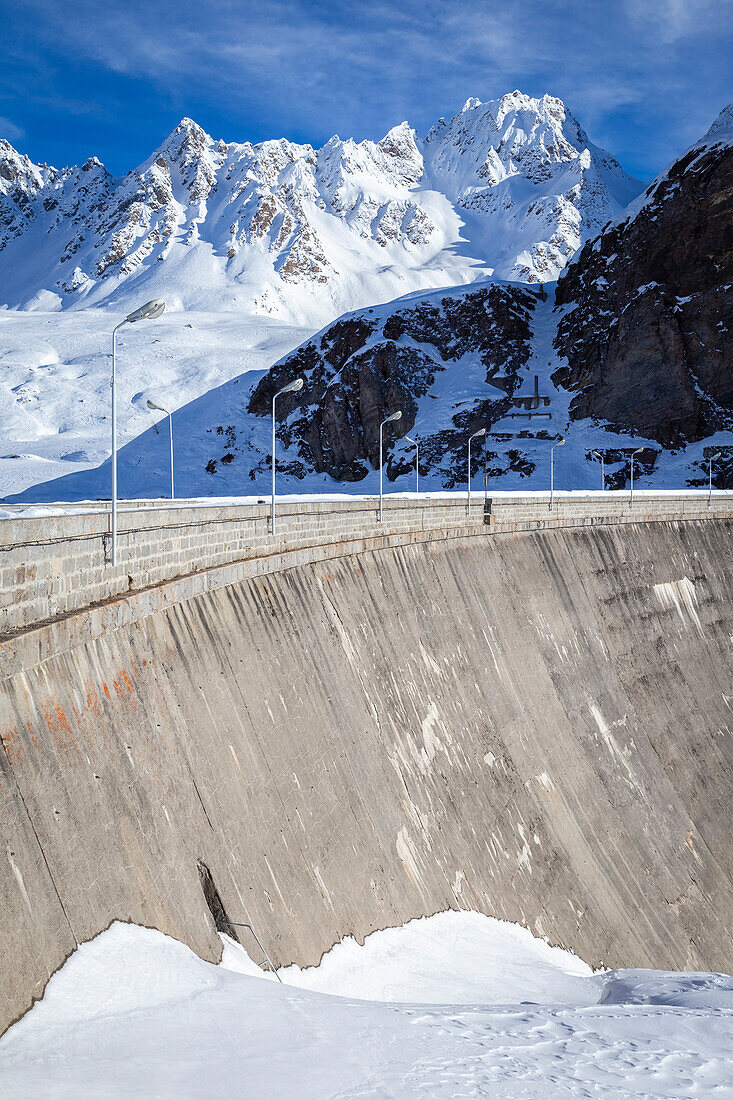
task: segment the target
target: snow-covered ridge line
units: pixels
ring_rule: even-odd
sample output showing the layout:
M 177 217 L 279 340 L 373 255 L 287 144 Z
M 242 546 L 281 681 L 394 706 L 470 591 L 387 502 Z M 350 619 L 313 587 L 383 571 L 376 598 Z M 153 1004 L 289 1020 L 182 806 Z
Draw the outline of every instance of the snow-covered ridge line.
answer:
M 221 966 L 204 962 L 184 945 L 154 930 L 118 923 L 78 949 L 50 982 L 42 1000 L 0 1040 L 0 1089 L 15 1097 L 48 1095 L 49 1066 L 53 1065 L 53 1095 L 81 1098 L 114 1095 L 152 1095 L 176 1098 L 239 1094 L 245 1080 L 248 1095 L 310 1098 L 352 1094 L 451 1097 L 468 1094 L 546 1096 L 549 1081 L 555 1093 L 686 1096 L 718 1093 L 733 1088 L 728 1031 L 733 1013 L 733 979 L 720 974 L 625 970 L 596 973 L 570 952 L 551 947 L 524 928 L 471 912 L 444 912 L 370 935 L 361 947 L 350 939 L 337 944 L 314 969 L 282 969 L 283 986 L 258 969 L 240 945 L 225 937 Z
M 649 184 L 629 205 L 627 209 L 610 221 L 612 226 L 620 226 L 633 220 L 641 211 L 654 203 L 660 191 L 667 186 L 670 176 L 680 163 L 684 164 L 686 170 L 694 169 L 695 163 L 708 151 L 717 148 L 730 148 L 733 144 L 733 102 L 724 107 L 703 136 L 683 151 L 675 161 Z
M 313 325 L 351 309 L 413 291 L 464 283 L 489 275 L 532 282 L 554 279 L 584 239 L 623 209 L 642 187 L 607 153 L 595 146 L 562 101 L 549 95 L 536 99 L 517 92 L 486 102 L 471 98 L 451 120 L 440 119 L 423 139 L 404 121 L 378 141 L 332 138 L 320 148 L 279 139 L 257 143 L 217 141 L 187 117 L 139 167 L 116 180 L 96 158 L 62 170 L 34 163 L 0 141 L 0 301 L 11 307 L 46 309 L 123 303 L 143 295 L 166 297 L 171 308 L 232 309 Z

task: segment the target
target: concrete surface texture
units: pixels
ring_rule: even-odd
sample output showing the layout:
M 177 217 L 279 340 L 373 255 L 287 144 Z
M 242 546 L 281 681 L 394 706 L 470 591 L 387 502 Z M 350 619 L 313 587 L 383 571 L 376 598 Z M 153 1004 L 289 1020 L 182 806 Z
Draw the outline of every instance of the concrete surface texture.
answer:
M 0 863 L 0 1026 L 21 1015 L 74 946 L 120 918 L 162 929 L 212 960 L 220 951 L 197 865 L 203 860 L 230 921 L 251 922 L 276 963 L 313 964 L 335 941 L 449 907 L 465 907 L 521 922 L 595 964 L 729 970 L 733 967 L 731 648 L 733 636 L 731 518 L 564 524 L 537 531 L 481 526 L 473 533 L 400 540 L 312 561 L 261 576 L 223 575 L 221 584 L 203 588 L 180 580 L 170 602 L 123 597 L 109 611 L 91 610 L 8 639 L 0 697 L 0 819 L 6 859 Z
M 385 497 L 382 523 L 378 523 L 378 497 L 349 500 L 300 500 L 279 502 L 275 537 L 270 531 L 269 504 L 238 503 L 234 504 L 178 501 L 174 504 L 126 502 L 119 515 L 118 566 L 110 566 L 110 510 L 99 505 L 43 508 L 5 508 L 6 518 L 0 519 L 0 638 L 47 620 L 182 576 L 239 561 L 252 561 L 301 549 L 323 546 L 358 549 L 359 540 L 397 535 L 420 539 L 425 533 L 483 531 L 485 524 L 495 531 L 536 529 L 554 526 L 655 521 L 666 518 L 710 518 L 733 515 L 733 495 L 715 494 L 708 505 L 707 493 L 638 493 L 632 506 L 629 493 L 556 494 L 550 509 L 549 498 L 538 495 L 488 498 L 485 515 L 483 496 L 477 492 L 469 515 L 463 494 L 414 498 Z

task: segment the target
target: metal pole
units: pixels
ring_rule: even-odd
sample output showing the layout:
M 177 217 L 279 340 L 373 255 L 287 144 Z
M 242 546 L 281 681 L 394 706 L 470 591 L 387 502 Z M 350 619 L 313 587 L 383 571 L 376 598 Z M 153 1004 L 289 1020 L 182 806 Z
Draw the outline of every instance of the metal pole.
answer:
M 382 523 L 383 513 L 383 428 L 385 424 L 397 421 L 402 418 L 402 411 L 398 410 L 380 422 L 379 433 L 379 470 L 380 476 L 379 485 L 380 489 L 379 504 L 379 522 Z
M 112 544 L 111 563 L 114 567 L 117 563 L 117 416 L 116 393 L 116 332 L 124 323 L 135 323 L 140 320 L 149 319 L 155 319 L 163 314 L 166 305 L 163 300 L 155 299 L 133 311 L 113 329 L 112 336 L 111 419 L 111 442 L 112 446 L 111 463 L 112 485 L 111 490 L 112 502 Z
M 170 495 L 172 500 L 175 499 L 174 482 L 174 464 L 173 435 L 172 412 L 169 412 L 170 449 L 170 467 L 171 489 Z
M 707 503 L 708 509 L 711 505 L 712 483 L 712 462 L 722 457 L 722 453 L 718 452 L 709 456 L 709 490 Z
M 232 922 L 225 918 L 221 923 L 225 924 L 229 927 L 241 927 L 249 929 L 261 950 L 272 971 L 278 980 L 283 985 L 282 980 L 270 957 L 256 933 L 252 925 L 248 923 L 236 922 Z
M 556 447 L 564 445 L 565 441 L 563 437 L 554 443 L 551 448 L 551 489 L 549 507 L 550 512 L 553 506 L 554 490 L 554 451 Z
M 275 449 L 276 445 L 275 424 L 275 402 L 277 394 L 274 394 L 272 401 L 272 452 L 271 456 L 272 470 L 271 516 L 271 534 L 275 534 L 275 495 L 276 485 L 275 462 Z
M 383 421 L 380 425 L 379 467 L 380 468 L 379 487 L 379 522 L 381 523 L 383 519 L 383 425 Z
M 416 494 L 419 494 L 419 445 L 418 440 L 406 435 L 404 438 L 415 446 L 415 464 L 416 486 Z
M 116 394 L 116 334 L 118 329 L 127 322 L 123 321 L 113 328 L 112 339 L 112 364 L 111 387 L 111 495 L 111 528 L 112 538 L 111 561 L 112 566 L 116 566 L 117 562 L 117 417 Z
M 634 473 L 634 458 L 636 454 L 640 453 L 644 448 L 639 448 L 631 453 L 631 459 L 630 463 L 631 467 L 630 498 L 630 507 L 634 506 L 633 505 Z
M 554 445 L 551 448 L 551 489 L 549 507 L 550 512 L 553 506 L 554 486 Z
M 471 442 L 473 438 L 477 438 L 486 435 L 486 428 L 481 428 L 469 436 L 467 448 L 467 504 L 466 508 L 467 514 L 470 518 L 471 492 Z
M 467 447 L 467 501 L 466 508 L 467 516 L 470 516 L 470 496 L 471 474 L 471 441 L 474 436 L 469 436 Z

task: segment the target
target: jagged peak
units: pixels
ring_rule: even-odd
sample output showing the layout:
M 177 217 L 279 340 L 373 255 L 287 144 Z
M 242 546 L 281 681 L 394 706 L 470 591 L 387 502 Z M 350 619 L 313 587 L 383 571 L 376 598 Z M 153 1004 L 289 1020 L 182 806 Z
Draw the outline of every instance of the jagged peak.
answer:
M 383 141 L 391 137 L 406 135 L 410 135 L 414 136 L 415 132 L 408 122 L 406 120 L 392 127 L 384 136 Z
M 20 185 L 22 189 L 34 191 L 40 189 L 47 180 L 55 178 L 59 175 L 54 167 L 44 164 L 36 164 L 25 154 L 21 153 L 6 139 L 0 137 L 0 191 L 5 192 L 16 185 Z
M 201 126 L 189 117 L 185 115 L 180 121 L 178 125 L 173 132 L 177 134 L 185 133 L 208 136 Z
M 408 149 L 417 152 L 417 134 L 407 121 L 403 122 L 391 128 L 378 143 L 378 147 L 387 155 L 396 155 L 404 153 Z
M 733 102 L 724 107 L 709 128 L 699 144 L 716 142 L 714 143 L 724 142 L 728 144 L 733 144 Z
M 49 167 L 45 165 L 37 165 L 25 154 L 20 152 L 6 139 L 0 137 L 0 160 L 21 162 L 23 164 L 34 168 L 41 167 Z
M 153 161 L 161 152 L 169 156 L 173 147 L 189 152 L 199 153 L 207 146 L 213 146 L 215 143 L 209 134 L 193 120 L 185 116 L 168 135 L 152 156 Z
M 525 111 L 533 112 L 539 117 L 552 120 L 561 124 L 565 121 L 568 114 L 564 103 L 561 99 L 547 93 L 540 98 L 533 97 L 516 89 L 512 92 L 506 93 L 500 100 L 496 114 L 497 122 L 500 125 L 508 114 Z

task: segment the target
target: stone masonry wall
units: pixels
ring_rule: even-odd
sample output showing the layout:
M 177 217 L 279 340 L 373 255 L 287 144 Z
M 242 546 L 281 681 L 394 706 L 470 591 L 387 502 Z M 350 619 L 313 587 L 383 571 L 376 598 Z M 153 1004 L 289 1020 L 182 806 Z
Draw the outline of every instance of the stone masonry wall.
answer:
M 172 506 L 123 504 L 118 516 L 118 566 L 110 566 L 110 511 L 93 505 L 84 513 L 77 507 L 50 509 L 35 516 L 20 514 L 0 520 L 0 637 L 134 591 L 140 591 L 171 579 L 237 562 L 271 558 L 300 549 L 328 546 L 350 554 L 363 547 L 363 540 L 397 536 L 405 542 L 422 540 L 427 534 L 457 537 L 470 533 L 501 532 L 672 519 L 711 519 L 733 514 L 733 497 L 715 494 L 708 508 L 706 494 L 637 494 L 632 507 L 627 492 L 592 495 L 556 494 L 550 510 L 547 496 L 489 497 L 485 515 L 483 498 L 477 492 L 468 516 L 464 497 L 385 498 L 383 523 L 377 523 L 378 500 L 284 502 L 278 505 L 276 537 L 270 533 L 269 504 L 210 505 L 181 501 Z

